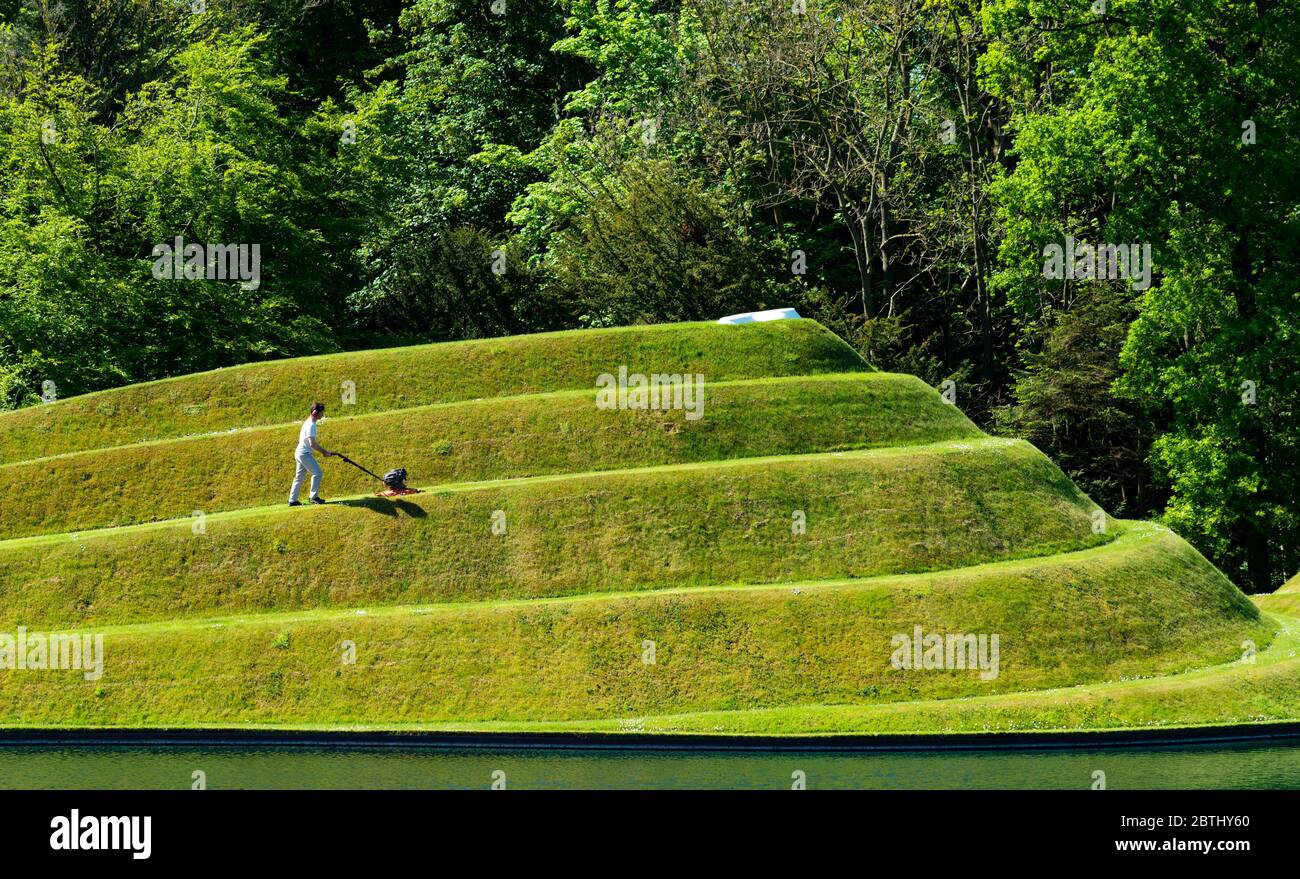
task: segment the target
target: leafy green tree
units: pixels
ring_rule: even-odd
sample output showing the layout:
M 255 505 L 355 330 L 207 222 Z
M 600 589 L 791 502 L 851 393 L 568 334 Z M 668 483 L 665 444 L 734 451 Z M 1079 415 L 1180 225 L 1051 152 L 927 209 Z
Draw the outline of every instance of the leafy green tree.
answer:
M 1141 400 L 1120 398 L 1114 386 L 1121 374 L 1120 354 L 1136 311 L 1136 297 L 1120 295 L 1100 285 L 1089 285 L 1069 309 L 1054 313 L 1052 326 L 1040 329 L 1041 346 L 1027 353 L 1024 371 L 1014 385 L 1012 403 L 996 412 L 996 425 L 1001 431 L 1026 438 L 1045 451 L 1085 492 L 1114 515 L 1129 518 L 1146 518 L 1160 513 L 1168 496 L 1153 485 L 1148 458 L 1156 427 L 1153 412 L 1146 411 Z
M 560 316 L 540 302 L 522 259 L 510 259 L 506 275 L 492 273 L 493 253 L 505 253 L 510 232 L 506 216 L 516 198 L 540 177 L 524 156 L 536 148 L 556 124 L 565 95 L 582 83 L 584 63 L 551 51 L 551 45 L 565 35 L 565 16 L 559 4 L 545 3 L 500 7 L 468 0 L 417 0 L 401 16 L 408 47 L 390 65 L 401 77 L 395 90 L 354 96 L 358 111 L 385 117 L 363 166 L 341 169 L 346 176 L 362 175 L 349 203 L 360 204 L 369 224 L 358 247 L 369 277 L 351 301 L 361 319 L 386 330 L 423 338 L 456 338 L 458 333 L 485 335 L 551 328 Z M 393 158 L 382 173 L 371 173 L 380 154 Z
M 62 396 L 131 381 L 335 346 L 330 328 L 342 304 L 314 226 L 319 205 L 302 187 L 295 166 L 297 134 L 277 112 L 286 85 L 258 56 L 262 39 L 247 30 L 190 43 L 169 62 L 167 76 L 131 92 L 112 124 L 99 121 L 104 106 L 98 88 L 65 68 L 56 45 L 45 44 L 19 65 L 17 92 L 0 102 L 0 145 L 5 157 L 0 167 L 0 356 L 5 357 L 9 404 L 29 400 L 44 381 L 54 381 Z M 263 255 L 260 284 L 253 288 L 231 279 L 160 280 L 153 275 L 154 248 L 178 237 L 189 243 L 258 245 Z
M 1271 590 L 1294 563 L 1297 541 L 1296 446 L 1300 433 L 1298 393 L 1292 378 L 1300 368 L 1295 273 L 1300 231 L 1300 146 L 1295 139 L 1299 8 L 1295 2 L 1241 3 L 1218 0 L 1143 2 L 1110 0 L 1102 14 L 1080 4 L 1005 1 L 989 5 L 1000 36 L 986 64 L 992 86 L 1016 107 L 1016 168 L 996 191 L 1006 229 L 1001 279 L 1026 316 L 1072 308 L 1078 284 L 1110 287 L 1113 296 L 1142 282 L 1044 278 L 1043 245 L 1072 236 L 1084 241 L 1151 245 L 1155 267 L 1122 351 L 1117 391 L 1158 415 L 1150 462 L 1171 495 L 1165 519 L 1257 592 Z
M 670 159 L 632 158 L 611 174 L 588 178 L 584 212 L 562 231 L 553 245 L 551 264 L 559 297 L 574 311 L 603 326 L 667 320 L 701 320 L 740 310 L 779 304 L 786 288 L 769 280 L 779 269 L 772 253 L 743 235 L 743 223 L 731 214 L 733 208 Z

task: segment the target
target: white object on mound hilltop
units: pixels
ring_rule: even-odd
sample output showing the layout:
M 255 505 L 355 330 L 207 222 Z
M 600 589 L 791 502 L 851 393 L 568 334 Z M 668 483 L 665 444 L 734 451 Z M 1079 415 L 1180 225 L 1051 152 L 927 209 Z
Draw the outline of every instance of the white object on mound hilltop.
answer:
M 739 324 L 786 319 L 797 319 L 801 317 L 794 308 L 781 308 L 762 311 L 741 313 L 720 318 L 716 323 L 723 324 Z

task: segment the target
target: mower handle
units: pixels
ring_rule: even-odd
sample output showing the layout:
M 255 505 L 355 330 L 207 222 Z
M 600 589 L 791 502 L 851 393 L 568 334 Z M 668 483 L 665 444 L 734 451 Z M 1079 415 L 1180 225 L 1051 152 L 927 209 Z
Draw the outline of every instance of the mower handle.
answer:
M 335 455 L 360 470 L 361 470 L 379 481 L 383 482 L 383 479 L 366 468 L 358 464 L 347 456 L 340 452 L 336 452 Z

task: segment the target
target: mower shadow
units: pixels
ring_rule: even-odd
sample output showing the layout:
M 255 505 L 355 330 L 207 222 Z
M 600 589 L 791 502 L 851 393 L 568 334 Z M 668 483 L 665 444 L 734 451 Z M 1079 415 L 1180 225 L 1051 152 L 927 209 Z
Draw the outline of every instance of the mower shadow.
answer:
M 427 511 L 420 506 L 407 501 L 390 498 L 375 497 L 338 501 L 339 505 L 364 508 L 391 517 L 397 517 L 400 512 L 413 519 L 427 518 Z

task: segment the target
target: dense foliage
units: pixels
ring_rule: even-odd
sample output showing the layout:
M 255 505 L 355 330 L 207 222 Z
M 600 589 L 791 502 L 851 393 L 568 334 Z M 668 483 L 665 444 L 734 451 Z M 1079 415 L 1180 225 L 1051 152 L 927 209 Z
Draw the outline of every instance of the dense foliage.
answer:
M 1300 0 L 314 0 L 0 0 L 0 405 L 11 407 L 142 380 L 271 357 L 562 328 L 717 317 L 724 312 L 789 304 L 829 325 L 876 365 L 956 385 L 959 405 L 980 423 L 1032 439 L 1110 510 L 1128 516 L 1160 515 L 1249 589 L 1268 591 L 1300 567 L 1300 390 L 1300 172 Z M 259 278 L 158 276 L 157 247 L 197 243 L 260 247 Z M 1082 257 L 1052 271 L 1052 246 Z

